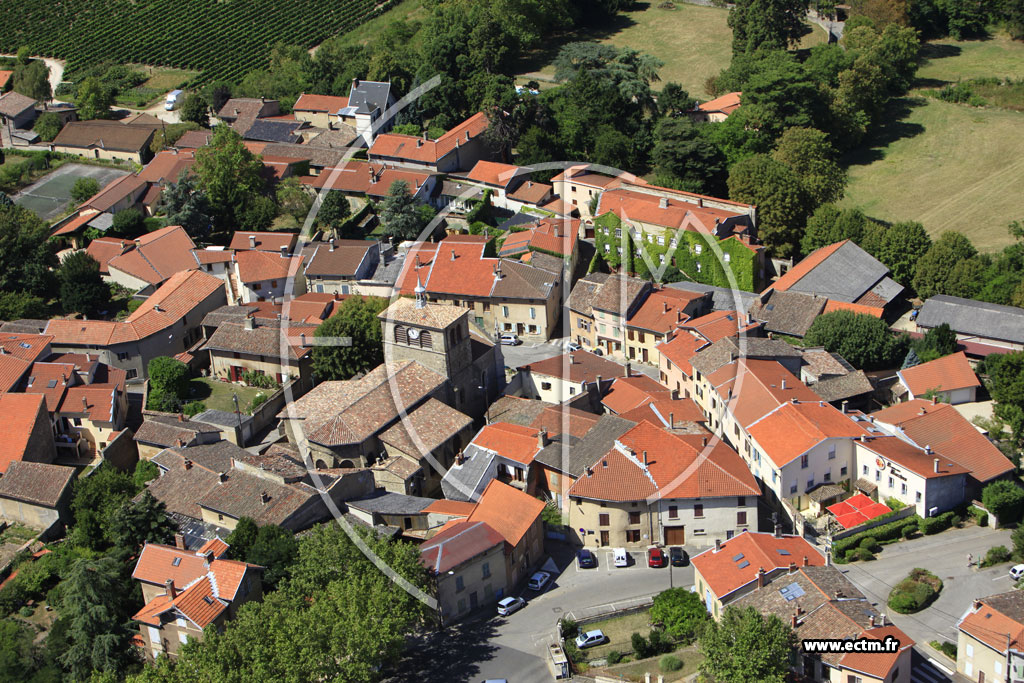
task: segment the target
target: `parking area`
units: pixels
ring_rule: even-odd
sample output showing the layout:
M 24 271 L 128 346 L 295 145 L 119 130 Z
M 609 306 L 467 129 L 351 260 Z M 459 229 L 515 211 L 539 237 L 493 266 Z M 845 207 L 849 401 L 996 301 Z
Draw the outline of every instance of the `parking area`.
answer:
M 71 163 L 64 165 L 45 176 L 12 197 L 14 203 L 33 211 L 43 219 L 47 221 L 53 220 L 65 211 L 72 203 L 70 192 L 78 178 L 89 177 L 95 179 L 102 188 L 116 178 L 128 175 L 129 171 L 116 168 Z

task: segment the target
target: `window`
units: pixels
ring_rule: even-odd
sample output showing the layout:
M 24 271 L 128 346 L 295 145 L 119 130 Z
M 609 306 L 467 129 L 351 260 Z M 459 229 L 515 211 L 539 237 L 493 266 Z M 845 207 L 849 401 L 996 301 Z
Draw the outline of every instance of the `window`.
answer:
M 737 506 L 740 507 L 745 507 L 746 505 L 745 496 L 740 496 L 738 497 L 737 498 Z
M 808 477 L 806 490 L 812 489 L 815 484 L 815 480 L 813 475 L 809 476 L 811 477 Z
M 668 507 L 668 519 L 678 519 L 678 506 L 673 505 Z
M 127 379 L 132 379 L 137 377 L 138 373 L 136 369 L 135 368 L 131 368 L 127 370 Z
M 829 449 L 828 455 L 828 459 L 831 460 L 835 459 L 836 455 L 836 445 L 832 444 Z
M 626 530 L 626 539 L 627 543 L 638 543 L 640 540 L 640 530 Z
M 702 271 L 702 264 L 699 262 L 697 262 L 696 265 L 696 269 L 698 273 Z
M 901 486 L 901 494 L 906 495 L 908 492 L 908 487 L 906 483 L 902 483 Z
M 867 465 L 863 465 L 862 468 L 862 474 L 864 475 L 868 475 L 869 473 L 869 468 Z
M 916 492 L 915 499 L 918 504 L 922 501 L 922 495 L 920 491 Z
M 774 470 L 772 472 L 772 482 L 773 484 L 777 482 L 778 476 L 778 472 Z
M 599 516 L 599 526 L 609 526 L 609 514 L 605 513 L 601 513 Z
M 694 535 L 704 535 L 706 534 L 706 530 L 702 528 L 700 529 L 694 529 L 693 532 Z
M 801 469 L 805 469 L 808 467 L 809 463 L 809 457 L 806 453 L 801 456 Z
M 622 255 L 622 247 L 620 246 L 618 247 L 617 248 L 617 253 L 620 255 Z
M 881 481 L 881 472 L 880 470 L 876 470 L 875 475 L 875 479 L 876 483 Z
M 542 382 L 541 385 L 541 389 L 545 391 L 551 390 L 552 386 L 552 382 Z
M 253 284 L 253 289 L 257 291 L 261 290 L 262 286 L 262 284 L 258 282 Z
M 606 243 L 604 246 L 604 251 L 607 253 L 609 253 L 611 249 L 611 247 L 610 245 Z
M 127 361 L 130 357 L 130 353 L 126 352 L 121 352 L 117 353 L 117 360 L 122 361 Z
M 278 284 L 277 280 L 272 280 L 271 283 L 271 287 L 273 288 L 277 288 Z
M 502 313 L 503 317 L 509 317 L 509 309 L 507 305 L 503 305 L 502 308 Z
M 888 480 L 888 487 L 892 490 L 895 486 L 895 481 L 893 477 L 889 477 Z
M 694 518 L 704 518 L 703 504 L 694 504 Z
M 616 228 L 615 231 L 615 237 L 617 238 L 621 238 L 622 236 L 622 232 L 621 228 Z
M 640 511 L 631 511 L 627 514 L 629 514 L 629 525 L 636 525 L 640 524 Z
M 842 477 L 846 477 L 848 472 L 848 467 L 845 465 L 843 465 L 840 470 L 840 476 Z
M 790 494 L 796 494 L 798 486 L 796 482 L 795 482 L 790 485 L 790 489 L 789 490 Z
M 463 576 L 459 575 L 455 579 L 456 591 L 459 592 L 464 590 L 464 581 Z
M 973 657 L 974 652 L 973 645 L 968 643 L 967 645 L 966 643 L 966 656 L 969 657 Z
M 536 319 L 536 310 L 534 307 L 530 307 L 529 312 L 530 310 L 530 319 Z
M 825 482 L 830 482 L 831 480 L 831 471 L 825 473 L 823 478 Z
M 747 526 L 747 511 L 737 511 L 737 526 Z
M 659 254 L 659 263 L 663 265 L 665 264 L 665 255 L 663 254 Z
M 576 391 L 576 388 L 574 387 L 570 387 L 569 390 L 569 394 L 571 395 L 575 395 Z
M 482 579 L 486 579 L 490 577 L 491 573 L 489 565 L 489 562 L 484 562 L 482 565 Z
M 538 329 L 537 325 L 531 325 L 533 324 L 529 325 L 528 326 L 528 333 L 531 334 L 536 334 L 538 333 Z
M 557 473 L 553 472 L 552 471 L 549 475 L 549 481 L 551 485 L 557 485 L 558 483 L 558 477 Z

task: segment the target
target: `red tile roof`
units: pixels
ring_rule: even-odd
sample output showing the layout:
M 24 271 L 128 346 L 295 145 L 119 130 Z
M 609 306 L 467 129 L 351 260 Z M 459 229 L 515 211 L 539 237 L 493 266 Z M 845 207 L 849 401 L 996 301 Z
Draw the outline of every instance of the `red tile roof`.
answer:
M 109 274 L 108 264 L 111 259 L 121 255 L 135 246 L 132 241 L 115 238 L 102 237 L 92 240 L 86 250 L 86 253 L 93 257 L 99 264 L 101 274 Z
M 903 384 L 910 390 L 911 394 L 919 397 L 931 390 L 942 391 L 951 391 L 964 388 L 976 388 L 982 386 L 974 372 L 964 352 L 960 351 L 898 372 Z
M 29 368 L 25 382 L 20 389 L 24 393 L 40 394 L 44 397 L 48 412 L 52 413 L 58 410 L 69 387 L 69 382 L 74 384 L 76 368 L 72 363 L 36 362 Z
M 11 462 L 22 460 L 28 447 L 31 436 L 37 421 L 45 421 L 49 431 L 49 421 L 43 396 L 36 394 L 8 394 L 0 394 L 0 413 L 3 417 L 5 437 L 0 442 L 0 474 L 5 473 Z
M 539 449 L 538 444 L 538 429 L 502 422 L 496 422 L 483 427 L 471 442 L 476 446 L 498 454 L 503 457 L 528 465 L 532 463 Z
M 233 235 L 228 248 L 239 251 L 249 250 L 268 251 L 279 254 L 283 246 L 290 252 L 294 249 L 297 243 L 298 234 L 290 232 L 264 232 L 236 231 Z
M 10 70 L 0 70 L 0 92 L 3 92 L 7 85 L 9 81 L 12 77 L 14 72 Z
M 628 377 L 618 377 L 614 379 L 608 392 L 602 400 L 602 404 L 609 410 L 616 414 L 623 414 L 657 399 L 671 399 L 671 392 L 658 382 L 645 375 Z
M 823 262 L 850 240 L 844 240 L 839 242 L 819 248 L 805 257 L 772 284 L 770 288 L 780 291 L 785 291 L 805 276 L 812 270 Z
M 868 434 L 861 425 L 824 400 L 813 402 L 801 401 L 796 403 L 788 402 L 782 404 L 775 410 L 747 428 L 748 432 L 757 442 L 776 466 L 780 468 L 808 451 L 816 445 L 830 438 L 853 438 Z
M 519 371 L 528 371 L 534 374 L 560 378 L 578 384 L 584 381 L 589 383 L 597 381 L 597 377 L 601 376 L 603 381 L 609 381 L 624 374 L 624 366 L 584 350 L 581 350 L 524 365 L 519 367 Z
M 53 335 L 6 333 L 0 333 L 0 355 L 6 355 L 28 361 L 41 360 L 43 356 L 49 354 L 49 346 L 53 340 Z
M 514 165 L 481 160 L 477 162 L 473 169 L 465 176 L 470 180 L 491 185 L 496 187 L 505 188 L 515 177 L 520 172 L 526 170 Z
M 517 546 L 531 527 L 539 518 L 545 506 L 544 502 L 493 478 L 480 496 L 475 509 L 468 518 L 469 522 L 483 521 L 500 534 L 510 546 Z
M 255 250 L 238 251 L 235 256 L 239 278 L 244 283 L 252 283 L 278 279 L 283 280 L 289 276 L 297 274 L 301 267 L 302 260 L 301 256 L 283 256 L 278 253 Z
M 989 598 L 982 598 L 980 607 L 971 609 L 958 625 L 959 629 L 992 648 L 998 652 L 1006 652 L 1008 635 L 1010 639 L 1009 647 L 1018 651 L 1024 649 L 1024 626 L 1019 618 L 1012 617 L 990 605 L 986 601 L 1000 596 L 989 596 Z
M 54 237 L 62 235 L 71 234 L 83 227 L 98 216 L 99 212 L 95 210 L 81 212 L 74 218 L 52 232 L 51 237 Z
M 397 181 L 405 182 L 410 193 L 415 193 L 422 185 L 428 181 L 432 174 L 425 171 L 389 167 L 358 160 L 348 160 L 344 166 L 324 168 L 318 176 L 307 176 L 300 179 L 303 184 L 319 190 L 325 187 L 329 189 L 378 197 L 386 196 L 392 184 Z
M 756 580 L 759 568 L 769 572 L 778 568 L 786 568 L 793 562 L 802 567 L 804 557 L 810 566 L 825 566 L 824 557 L 801 536 L 776 536 L 766 533 L 744 532 L 722 543 L 720 549 L 711 548 L 693 557 L 691 561 L 717 599 L 721 599 L 738 589 Z
M 876 421 L 901 427 L 905 435 L 919 446 L 930 446 L 945 458 L 968 469 L 973 477 L 983 483 L 1013 470 L 1013 466 L 1010 460 L 972 424 L 949 404 L 939 403 L 934 404 L 922 399 L 915 399 L 871 414 Z
M 9 355 L 0 355 L 0 393 L 5 393 L 15 388 L 19 383 L 32 364 L 28 361 Z
M 877 318 L 881 318 L 884 311 L 882 307 L 884 300 L 879 298 L 880 302 L 878 306 L 870 306 L 861 304 L 838 301 L 831 299 L 828 300 L 822 313 L 825 314 L 841 310 L 847 310 L 856 313 L 870 315 Z
M 639 407 L 619 414 L 623 418 L 634 422 L 647 421 L 660 427 L 671 428 L 673 424 L 678 425 L 685 422 L 705 423 L 707 419 L 697 404 L 691 399 L 676 399 L 674 400 L 656 400 L 648 402 Z
M 489 125 L 486 115 L 482 112 L 474 115 L 446 133 L 435 141 L 427 140 L 414 136 L 391 134 L 378 135 L 369 150 L 370 158 L 379 157 L 395 158 L 429 164 L 436 163 L 456 148 L 457 144 L 464 144 L 486 131 Z
M 293 111 L 301 111 L 322 112 L 330 114 L 334 114 L 344 107 L 348 106 L 348 96 L 335 96 L 311 94 L 302 93 L 298 99 L 292 107 Z
M 601 193 L 598 208 L 598 216 L 612 211 L 623 221 L 635 221 L 673 229 L 684 229 L 688 231 L 714 232 L 716 219 L 722 221 L 742 215 L 735 212 L 708 206 L 702 206 L 680 199 L 668 199 L 665 206 L 660 205 L 662 197 L 624 188 L 618 188 Z
M 567 421 L 567 430 L 570 435 L 581 439 L 599 420 L 599 416 L 563 404 L 561 405 L 546 405 L 530 424 L 531 428 L 536 430 L 545 429 L 550 437 L 562 434 L 566 427 L 565 422 Z
M 577 247 L 577 238 L 580 220 L 576 219 L 564 218 L 545 218 L 537 221 L 532 227 L 509 234 L 501 245 L 500 256 L 519 254 L 529 250 L 536 249 L 565 257 L 571 255 Z
M 699 105 L 696 109 L 706 112 L 721 112 L 727 115 L 731 114 L 740 106 L 741 92 L 731 92 Z
M 139 179 L 149 182 L 161 184 L 176 182 L 183 171 L 189 171 L 195 162 L 194 152 L 190 150 L 164 150 L 157 154 L 138 175 Z
M 439 499 L 428 505 L 423 511 L 429 513 L 459 517 L 468 517 L 475 508 L 475 504 L 470 502 L 443 499 Z
M 135 239 L 135 248 L 109 260 L 107 269 L 116 269 L 151 284 L 163 283 L 176 273 L 194 269 L 198 266 L 191 252 L 197 247 L 181 226 L 169 226 Z
M 934 478 L 968 473 L 966 468 L 935 452 L 929 454 L 922 448 L 909 443 L 895 436 L 873 437 L 859 444 L 871 451 L 925 478 Z M 939 460 L 937 472 L 935 460 Z
M 422 563 L 433 573 L 440 574 L 455 568 L 467 561 L 505 542 L 504 537 L 486 523 L 481 521 L 472 522 L 463 520 L 446 527 L 420 546 Z
M 899 642 L 899 651 L 891 653 L 883 652 L 873 653 L 861 652 L 845 653 L 840 660 L 840 665 L 845 668 L 863 673 L 883 681 L 887 678 L 903 652 L 914 645 L 914 641 L 895 625 L 877 627 L 865 630 L 860 634 L 861 638 L 884 641 L 889 637 L 893 638 Z
M 653 290 L 637 311 L 629 319 L 627 323 L 628 327 L 654 332 L 658 334 L 666 334 L 689 317 L 683 310 L 694 301 L 703 299 L 703 293 L 680 290 L 670 288 Z

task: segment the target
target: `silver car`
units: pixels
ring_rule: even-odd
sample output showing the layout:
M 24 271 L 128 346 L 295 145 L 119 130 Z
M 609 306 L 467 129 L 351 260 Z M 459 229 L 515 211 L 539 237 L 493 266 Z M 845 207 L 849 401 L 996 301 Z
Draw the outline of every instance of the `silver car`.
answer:
M 498 602 L 497 613 L 502 616 L 508 616 L 526 606 L 526 601 L 519 597 L 507 597 Z

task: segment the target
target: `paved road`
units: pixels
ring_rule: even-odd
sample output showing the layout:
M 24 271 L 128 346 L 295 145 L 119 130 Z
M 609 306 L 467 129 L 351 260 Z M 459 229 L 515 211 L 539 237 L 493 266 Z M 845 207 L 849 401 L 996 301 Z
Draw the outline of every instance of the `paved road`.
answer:
M 932 651 L 926 644 L 932 640 L 957 642 L 956 624 L 973 599 L 1011 590 L 1013 585 L 1008 575 L 1009 563 L 985 569 L 966 567 L 966 556 L 970 552 L 977 561 L 990 548 L 997 545 L 1012 547 L 1009 530 L 996 530 L 971 526 L 886 546 L 875 561 L 837 566 L 874 604 L 917 643 L 917 649 L 925 656 L 952 668 L 952 664 Z M 886 603 L 889 591 L 915 567 L 922 567 L 942 578 L 944 586 L 939 598 L 924 611 L 912 615 L 901 615 L 887 610 Z M 921 677 L 922 681 L 937 680 Z
M 555 545 L 551 558 L 560 569 L 540 595 L 525 589 L 518 592 L 529 602 L 525 608 L 507 618 L 486 615 L 458 624 L 415 644 L 393 681 L 416 680 L 425 683 L 467 683 L 494 678 L 512 681 L 543 681 L 551 679 L 546 662 L 546 646 L 554 641 L 557 620 L 570 612 L 574 617 L 612 610 L 614 603 L 626 605 L 669 588 L 670 572 L 668 568 L 652 569 L 647 567 L 643 553 L 633 553 L 634 564 L 627 568 L 613 568 L 610 559 L 610 549 L 598 550 L 598 569 L 582 570 L 576 568 L 571 548 Z M 674 586 L 693 585 L 693 567 L 671 569 Z

